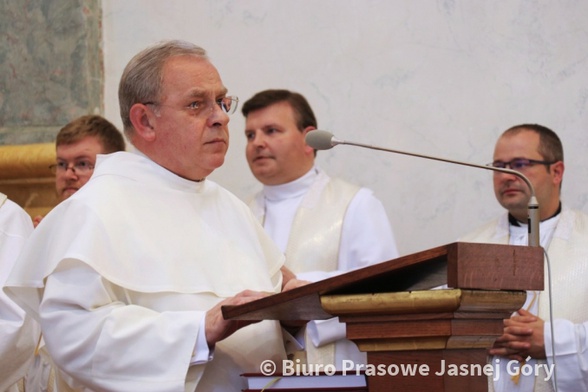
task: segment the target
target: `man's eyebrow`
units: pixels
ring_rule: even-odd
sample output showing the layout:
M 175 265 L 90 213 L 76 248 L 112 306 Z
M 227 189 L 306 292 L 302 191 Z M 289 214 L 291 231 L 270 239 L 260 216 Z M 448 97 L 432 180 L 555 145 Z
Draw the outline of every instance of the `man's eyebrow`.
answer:
M 199 98 L 204 97 L 209 94 L 209 92 L 205 90 L 196 88 L 190 91 L 189 90 L 188 96 L 190 97 Z M 215 97 L 220 96 L 225 96 L 228 92 L 227 88 L 223 88 L 217 93 L 215 93 Z
M 92 156 L 92 154 L 80 154 L 82 155 L 77 155 L 70 159 L 72 161 L 77 161 L 82 159 L 86 159 L 91 160 Z M 68 160 L 68 159 L 61 157 L 56 157 L 56 161 L 62 161 L 67 162 Z M 101 154 L 103 153 L 99 153 L 97 154 Z
M 191 97 L 198 98 L 203 97 L 207 94 L 206 93 L 204 90 L 198 89 L 193 89 L 188 92 L 187 96 L 193 98 Z

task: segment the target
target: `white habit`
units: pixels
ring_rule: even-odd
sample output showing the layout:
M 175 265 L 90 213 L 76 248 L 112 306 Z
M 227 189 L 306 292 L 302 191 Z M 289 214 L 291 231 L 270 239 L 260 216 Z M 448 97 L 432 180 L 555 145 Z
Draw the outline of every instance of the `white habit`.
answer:
M 285 356 L 279 322 L 266 321 L 245 327 L 216 345 L 214 353 L 208 352 L 203 329 L 205 312 L 222 300 L 247 289 L 275 293 L 281 290 L 283 256 L 244 204 L 228 191 L 211 181 L 194 182 L 179 177 L 140 154 L 119 152 L 105 156 L 99 155 L 93 177 L 83 188 L 50 212 L 35 230 L 7 284 L 7 292 L 40 321 L 47 349 L 60 371 L 61 382 L 68 382 L 68 390 L 85 391 L 239 391 L 246 386 L 239 374 L 246 372 L 258 372 L 262 360 L 280 361 Z
M 560 214 L 540 223 L 541 245 L 548 252 L 551 267 L 551 272 L 555 342 L 556 373 L 559 392 L 569 392 L 588 391 L 588 308 L 585 303 L 588 295 L 588 215 L 581 212 L 569 209 L 564 206 Z M 508 217 L 506 213 L 499 218 L 460 240 L 464 241 L 518 245 L 527 245 L 528 226 L 524 224 L 517 226 L 509 223 Z M 501 377 L 493 385 L 495 392 L 510 392 L 553 391 L 553 380 L 543 381 L 548 376 L 542 372 L 538 377 L 521 375 L 517 384 L 507 373 L 508 359 L 498 357 L 501 361 Z M 544 334 L 547 363 L 550 367 L 553 363 L 552 338 L 549 315 L 549 301 L 548 268 L 545 264 L 545 290 L 541 292 L 528 292 L 527 301 L 523 307 L 545 320 Z M 545 360 L 530 359 L 525 365 L 546 364 Z
M 24 376 L 33 357 L 34 350 L 39 336 L 39 329 L 38 324 L 4 293 L 0 290 L 0 391 L 10 391 L 17 390 L 15 383 Z M 31 218 L 23 209 L 0 193 L 0 287 L 4 286 L 5 282 L 19 255 L 28 237 L 33 231 L 33 226 Z
M 250 206 L 255 216 L 262 222 L 265 229 L 286 255 L 286 264 L 301 280 L 317 281 L 359 268 L 398 257 L 398 252 L 392 230 L 383 205 L 373 194 L 371 190 L 353 185 L 338 179 L 332 179 L 315 166 L 308 173 L 296 180 L 286 184 L 264 187 L 251 201 Z M 365 353 L 360 353 L 355 344 L 345 339 L 345 326 L 335 318 L 330 320 L 314 321 L 308 323 L 306 330 L 306 348 L 309 363 L 335 364 L 340 369 L 342 360 L 346 359 L 362 364 L 366 363 Z M 322 348 L 316 351 L 310 346 Z

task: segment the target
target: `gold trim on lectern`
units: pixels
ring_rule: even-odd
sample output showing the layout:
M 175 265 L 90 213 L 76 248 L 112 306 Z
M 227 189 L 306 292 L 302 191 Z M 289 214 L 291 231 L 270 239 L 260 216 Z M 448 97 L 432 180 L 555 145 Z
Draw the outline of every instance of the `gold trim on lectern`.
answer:
M 441 289 L 437 290 L 346 295 L 323 295 L 320 299 L 323 309 L 331 314 L 339 316 L 368 314 L 372 315 L 383 314 L 439 313 L 460 311 L 477 312 L 484 312 L 488 311 L 497 312 L 520 308 L 524 303 L 527 294 L 523 291 L 495 291 L 451 289 Z
M 345 295 L 325 295 L 320 298 L 322 307 L 329 313 L 341 316 L 345 315 L 370 314 L 398 314 L 432 312 L 446 312 L 453 311 L 459 307 L 462 290 L 458 289 L 450 289 L 446 290 L 435 290 L 404 292 L 379 293 L 367 294 Z

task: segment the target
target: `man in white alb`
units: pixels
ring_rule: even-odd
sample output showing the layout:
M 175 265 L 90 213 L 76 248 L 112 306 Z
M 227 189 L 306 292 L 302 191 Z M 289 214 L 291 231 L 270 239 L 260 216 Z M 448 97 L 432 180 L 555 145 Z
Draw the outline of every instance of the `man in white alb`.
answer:
M 296 285 L 295 279 L 286 282 L 282 275 L 283 255 L 263 230 L 244 203 L 206 177 L 223 163 L 229 140 L 228 130 L 229 114 L 236 109 L 237 97 L 228 96 L 217 70 L 200 47 L 181 41 L 166 41 L 143 50 L 130 60 L 123 73 L 119 87 L 120 110 L 126 136 L 138 151 L 99 155 L 92 178 L 78 191 L 51 211 L 33 233 L 7 283 L 6 291 L 40 322 L 47 349 L 56 365 L 60 391 L 240 391 L 247 386 L 240 373 L 257 371 L 264 360 L 281 361 L 285 356 L 280 325 L 276 321 L 248 322 L 223 320 L 221 305 L 238 305 L 279 291 L 285 286 Z
M 246 118 L 245 135 L 247 140 L 246 157 L 252 173 L 263 185 L 262 191 L 255 195 L 250 205 L 255 215 L 286 256 L 286 266 L 296 274 L 299 279 L 315 281 L 397 257 L 398 253 L 390 224 L 381 202 L 374 196 L 372 191 L 336 178 L 331 178 L 314 163 L 316 151 L 305 143 L 305 135 L 318 127 L 316 118 L 308 102 L 301 94 L 287 90 L 266 90 L 258 93 L 244 103 L 242 113 Z M 345 326 L 334 319 L 310 322 L 297 341 L 306 347 L 307 363 L 334 364 L 341 370 L 341 361 L 345 359 L 365 364 L 365 353 L 360 353 L 354 343 L 345 339 Z
M 19 390 L 16 383 L 23 378 L 33 358 L 34 349 L 39 337 L 40 330 L 38 324 L 4 293 L 0 291 L 0 391 L 14 392 Z M 8 199 L 4 194 L 0 193 L 0 287 L 3 286 L 21 251 L 27 239 L 34 229 L 31 218 L 20 206 Z
M 536 124 L 521 124 L 506 130 L 496 142 L 492 166 L 520 171 L 528 178 L 534 187 L 539 206 L 540 220 L 540 244 L 547 252 L 551 263 L 554 329 L 552 337 L 549 316 L 549 288 L 547 279 L 548 269 L 545 267 L 545 290 L 541 292 L 528 292 L 527 300 L 522 309 L 505 322 L 504 334 L 498 338 L 490 352 L 501 367 L 498 379 L 489 385 L 494 391 L 509 392 L 554 391 L 553 376 L 549 376 L 541 364 L 547 364 L 550 370 L 555 358 L 558 392 L 588 391 L 588 309 L 585 305 L 588 292 L 588 216 L 581 212 L 570 209 L 561 203 L 560 196 L 564 170 L 564 160 L 562 143 L 557 135 L 547 127 Z M 495 171 L 493 178 L 495 195 L 498 201 L 507 211 L 500 217 L 461 239 L 463 241 L 519 245 L 526 245 L 528 234 L 527 206 L 530 196 L 529 189 L 519 177 Z M 541 369 L 538 373 L 529 369 Z

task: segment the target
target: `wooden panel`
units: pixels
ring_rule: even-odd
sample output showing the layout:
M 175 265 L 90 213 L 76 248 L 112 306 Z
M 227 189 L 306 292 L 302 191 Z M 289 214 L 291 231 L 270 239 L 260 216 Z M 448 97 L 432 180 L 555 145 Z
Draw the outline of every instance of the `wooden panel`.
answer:
M 461 246 L 451 246 L 448 250 L 448 282 L 449 287 L 494 290 L 544 290 L 543 267 L 543 249 L 539 247 L 516 246 L 480 247 L 472 243 L 461 243 Z M 529 259 L 535 262 L 528 263 Z M 536 262 L 540 259 L 540 265 Z M 521 277 L 526 277 L 522 281 Z
M 492 336 L 496 337 L 501 335 L 504 327 L 503 318 L 497 318 L 495 319 L 487 319 L 481 320 L 477 319 L 459 320 L 452 320 L 451 325 L 451 336 L 484 335 Z
M 358 339 L 371 339 L 413 337 L 446 336 L 450 336 L 452 331 L 452 325 L 451 320 L 429 320 L 425 321 L 405 321 L 378 323 L 379 322 L 367 323 L 347 323 L 347 338 L 351 340 Z
M 429 351 L 417 352 L 407 351 L 376 353 L 368 352 L 368 363 L 375 366 L 378 369 L 386 369 L 385 375 L 381 375 L 367 376 L 368 386 L 370 392 L 379 392 L 400 391 L 405 392 L 444 391 L 444 381 L 443 377 L 434 376 L 434 372 L 439 371 L 442 358 L 442 351 Z M 428 365 L 430 372 L 428 376 L 421 376 L 402 374 L 403 373 L 396 374 L 397 369 L 411 369 L 417 368 L 424 365 Z
M 414 392 L 432 391 L 439 392 L 453 392 L 457 391 L 480 392 L 486 392 L 488 388 L 487 376 L 478 371 L 486 364 L 486 350 L 449 350 L 409 351 L 368 353 L 368 364 L 387 370 L 385 375 L 368 375 L 368 385 L 370 392 L 387 392 L 391 391 Z M 454 366 L 469 374 L 455 375 L 448 374 L 454 371 Z M 403 366 L 407 369 L 419 369 L 423 372 L 417 371 L 413 373 L 401 371 Z M 425 364 L 428 368 L 428 375 L 423 375 Z M 396 375 L 397 369 L 400 369 Z
M 414 287 L 430 288 L 444 283 L 446 272 L 447 246 L 442 246 L 425 251 L 363 268 L 340 275 L 242 305 L 222 307 L 223 315 L 227 319 L 262 320 L 267 319 L 294 320 L 327 319 L 333 317 L 322 309 L 319 297 L 324 294 L 348 294 L 372 292 L 404 291 Z M 425 281 L 429 278 L 433 279 L 428 285 Z M 440 276 L 438 270 L 443 272 Z
M 222 308 L 225 319 L 262 320 L 266 319 L 293 320 L 326 319 L 333 316 L 322 309 L 319 296 L 337 294 L 382 293 L 429 289 L 448 283 L 451 287 L 460 288 L 462 284 L 470 288 L 484 288 L 516 290 L 539 289 L 543 287 L 543 249 L 538 247 L 518 247 L 506 245 L 464 243 L 459 242 L 438 247 L 353 271 L 239 306 L 225 306 Z M 509 278 L 501 280 L 496 278 L 507 266 L 511 266 L 509 270 L 504 272 Z M 500 287 L 503 282 L 507 287 Z
M 48 166 L 55 163 L 55 143 L 44 143 L 42 144 L 14 145 L 0 146 L 0 192 L 6 194 L 9 198 L 27 211 L 31 217 L 48 213 L 59 201 L 55 189 L 55 177 L 51 172 Z

